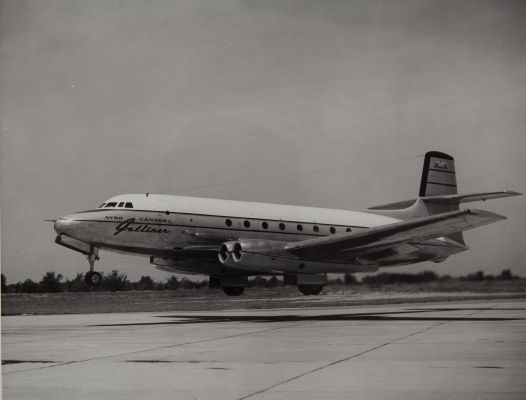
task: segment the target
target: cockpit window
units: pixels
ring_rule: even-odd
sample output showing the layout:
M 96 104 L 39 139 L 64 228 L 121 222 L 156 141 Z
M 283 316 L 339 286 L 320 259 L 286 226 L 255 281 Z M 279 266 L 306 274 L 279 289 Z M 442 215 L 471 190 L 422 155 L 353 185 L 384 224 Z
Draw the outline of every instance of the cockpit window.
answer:
M 126 202 L 125 204 L 125 208 L 133 208 L 133 206 L 131 202 Z
M 106 204 L 105 208 L 114 207 L 118 206 L 117 205 L 117 202 L 110 202 Z
M 107 203 L 103 203 L 97 208 L 103 208 L 106 204 Z
M 120 202 L 118 205 L 118 207 L 123 207 L 124 206 L 124 202 Z

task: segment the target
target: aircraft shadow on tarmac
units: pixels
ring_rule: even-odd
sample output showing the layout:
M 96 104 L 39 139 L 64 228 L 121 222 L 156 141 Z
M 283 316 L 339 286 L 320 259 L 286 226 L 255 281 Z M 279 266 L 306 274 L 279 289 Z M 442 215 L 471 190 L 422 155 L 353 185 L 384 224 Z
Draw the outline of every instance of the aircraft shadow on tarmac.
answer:
M 524 320 L 524 318 L 496 317 L 479 317 L 471 316 L 477 312 L 486 311 L 511 311 L 526 310 L 522 308 L 502 309 L 486 308 L 428 308 L 424 309 L 411 309 L 400 311 L 361 313 L 329 314 L 327 315 L 212 315 L 179 315 L 175 314 L 171 315 L 160 315 L 155 317 L 169 319 L 170 321 L 136 323 L 104 324 L 90 325 L 93 326 L 130 326 L 153 325 L 173 325 L 201 323 L 249 322 L 254 323 L 326 321 L 390 321 L 394 322 L 403 321 L 448 321 L 471 322 L 490 322 L 494 321 L 498 322 L 507 321 Z M 446 312 L 457 312 L 460 311 L 474 311 L 470 315 L 464 316 L 434 316 L 426 315 L 427 313 Z M 408 314 L 424 314 L 422 315 L 406 315 Z

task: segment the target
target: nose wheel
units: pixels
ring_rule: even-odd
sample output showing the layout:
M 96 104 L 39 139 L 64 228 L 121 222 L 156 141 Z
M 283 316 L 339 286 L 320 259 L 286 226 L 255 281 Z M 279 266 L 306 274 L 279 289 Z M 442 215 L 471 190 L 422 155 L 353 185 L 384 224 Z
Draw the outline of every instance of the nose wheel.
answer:
M 90 266 L 90 271 L 85 274 L 84 279 L 85 283 L 89 286 L 99 286 L 102 280 L 102 276 L 98 271 L 94 271 L 94 267 L 95 261 L 99 259 L 98 254 L 98 247 L 91 246 L 89 254 L 86 255 Z
M 97 286 L 101 283 L 102 279 L 102 277 L 100 273 L 96 271 L 91 272 L 91 271 L 86 273 L 84 277 L 85 283 L 89 286 Z

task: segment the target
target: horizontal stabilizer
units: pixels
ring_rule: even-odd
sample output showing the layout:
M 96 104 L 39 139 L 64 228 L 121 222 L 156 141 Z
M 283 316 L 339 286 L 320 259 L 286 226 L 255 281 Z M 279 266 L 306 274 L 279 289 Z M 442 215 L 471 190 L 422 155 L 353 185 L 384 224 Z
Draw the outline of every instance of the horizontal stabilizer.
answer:
M 494 192 L 477 193 L 463 194 L 459 194 L 443 195 L 422 197 L 421 199 L 427 203 L 453 205 L 457 205 L 461 203 L 465 203 L 479 201 L 483 201 L 500 198 L 522 195 L 521 193 L 513 191 L 498 191 Z M 412 199 L 393 203 L 370 207 L 367 209 L 371 210 L 398 210 L 407 208 L 413 205 L 418 199 Z
M 416 199 L 410 199 L 412 200 L 407 200 L 378 206 L 368 207 L 369 210 L 398 210 L 407 208 L 414 204 L 416 201 Z
M 498 191 L 494 192 L 479 193 L 465 194 L 460 194 L 444 195 L 424 197 L 421 199 L 428 203 L 456 204 L 479 201 L 484 201 L 492 199 L 502 198 L 521 195 L 521 193 L 513 191 Z
M 463 210 L 450 212 L 417 218 L 411 220 L 370 228 L 354 233 L 345 233 L 321 237 L 288 244 L 285 249 L 296 254 L 312 256 L 334 252 L 347 252 L 355 256 L 372 250 L 383 249 L 403 243 L 417 243 L 436 238 L 446 236 L 505 219 L 505 217 L 491 212 L 480 210 Z

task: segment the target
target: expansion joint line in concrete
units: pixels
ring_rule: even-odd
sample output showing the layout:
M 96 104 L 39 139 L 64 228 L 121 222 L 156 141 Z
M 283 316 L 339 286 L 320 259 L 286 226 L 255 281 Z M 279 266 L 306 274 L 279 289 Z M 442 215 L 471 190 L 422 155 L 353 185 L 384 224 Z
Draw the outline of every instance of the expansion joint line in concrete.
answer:
M 239 398 L 236 400 L 244 400 L 264 393 L 270 390 L 282 385 L 333 366 L 356 358 L 402 340 L 425 332 L 446 324 L 451 322 L 454 320 L 446 320 L 409 334 L 403 336 L 373 347 L 369 349 L 349 356 L 332 362 L 313 369 L 309 370 L 267 387 Z M 470 317 L 485 310 L 479 310 L 468 314 L 464 317 Z M 493 306 L 488 309 L 494 308 Z
M 9 375 L 16 374 L 38 370 L 58 367 L 67 365 L 76 364 L 97 360 L 108 359 L 116 357 L 126 356 L 155 351 L 178 347 L 207 342 L 211 342 L 221 340 L 262 333 L 295 327 L 308 324 L 304 322 L 305 323 L 299 323 L 278 327 L 254 331 L 218 337 L 203 339 L 181 343 L 170 345 L 161 346 L 149 349 L 139 350 L 103 356 L 87 358 L 80 360 L 75 360 L 43 366 L 8 372 L 5 372 L 1 375 Z

